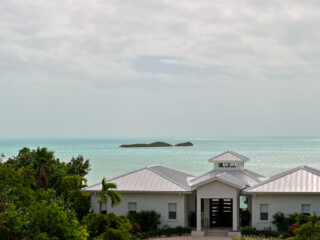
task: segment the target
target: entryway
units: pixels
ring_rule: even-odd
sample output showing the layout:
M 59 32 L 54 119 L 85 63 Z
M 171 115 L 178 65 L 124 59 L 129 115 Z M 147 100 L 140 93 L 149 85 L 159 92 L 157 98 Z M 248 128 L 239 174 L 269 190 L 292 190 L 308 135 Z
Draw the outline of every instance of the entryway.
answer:
M 214 198 L 209 200 L 210 202 L 210 227 L 217 227 L 221 228 L 221 227 L 225 228 L 232 227 L 233 204 L 233 200 L 230 198 Z

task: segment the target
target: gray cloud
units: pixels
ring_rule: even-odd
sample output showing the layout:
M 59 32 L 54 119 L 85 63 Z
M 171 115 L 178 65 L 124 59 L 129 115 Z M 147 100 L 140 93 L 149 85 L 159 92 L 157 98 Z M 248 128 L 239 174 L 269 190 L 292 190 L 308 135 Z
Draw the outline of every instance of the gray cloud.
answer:
M 318 28 L 320 21 L 320 5 L 318 1 L 242 1 L 226 0 L 212 1 L 208 0 L 200 1 L 185 0 L 181 1 L 130 1 L 101 0 L 85 1 L 37 1 L 3 0 L 0 6 L 0 101 L 1 115 L 0 136 L 208 136 L 319 135 L 320 71 L 320 35 Z

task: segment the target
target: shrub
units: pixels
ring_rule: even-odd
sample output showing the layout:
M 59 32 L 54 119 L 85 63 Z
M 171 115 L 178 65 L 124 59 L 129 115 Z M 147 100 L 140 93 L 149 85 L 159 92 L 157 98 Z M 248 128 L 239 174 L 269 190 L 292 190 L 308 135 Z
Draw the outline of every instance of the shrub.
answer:
M 131 224 L 135 224 L 135 223 L 139 224 L 140 227 L 142 232 L 148 232 L 157 230 L 157 228 L 160 223 L 160 214 L 152 210 L 150 211 L 142 211 L 138 213 L 134 212 L 129 212 L 127 216 L 131 223 Z
M 161 229 L 159 229 L 155 231 L 145 232 L 136 234 L 136 237 L 138 237 L 142 239 L 145 239 L 155 237 L 166 236 L 168 237 L 174 235 L 182 236 L 188 234 L 190 234 L 192 230 L 192 228 L 188 227 L 183 227 L 179 226 L 175 228 L 172 228 L 168 226 L 165 226 Z
M 116 229 L 120 229 L 128 232 L 129 231 L 130 231 L 132 227 L 130 222 L 129 219 L 123 216 L 118 217 L 113 213 L 111 213 L 107 215 L 107 226 L 110 228 Z
M 315 240 L 320 239 L 320 221 L 314 223 L 312 222 L 308 222 L 301 225 L 300 227 L 296 228 L 295 233 L 296 234 L 295 239 L 298 240 Z
M 297 221 L 298 214 L 291 214 L 286 217 L 282 212 L 277 212 L 277 213 L 273 215 L 273 219 L 272 223 L 276 226 L 278 232 L 281 232 L 283 236 L 287 236 L 286 237 L 294 235 L 293 234 L 292 227 Z
M 126 231 L 122 229 L 118 229 L 108 228 L 104 234 L 102 235 L 102 239 L 105 240 L 129 240 L 130 238 L 130 234 Z
M 112 213 L 108 214 L 109 215 L 101 214 L 91 213 L 89 214 L 83 218 L 82 223 L 87 226 L 87 231 L 89 232 L 89 236 L 92 240 L 92 238 L 98 237 L 102 234 L 102 238 L 104 238 L 104 233 L 110 231 L 112 232 L 110 232 L 105 234 L 107 238 L 110 235 L 114 236 L 111 234 L 119 234 L 125 236 L 130 236 L 129 232 L 132 228 L 130 221 L 126 217 L 122 216 L 119 217 Z M 121 232 L 114 232 L 113 230 L 118 230 Z
M 295 216 L 297 217 L 295 218 L 297 223 L 299 224 L 297 225 L 300 225 L 311 222 L 312 223 L 317 223 L 315 222 L 320 221 L 320 217 L 312 215 L 313 216 L 311 216 L 304 214 L 300 214 Z
M 245 209 L 247 210 L 244 210 L 240 208 L 240 222 L 242 227 L 248 226 L 250 225 L 251 213 L 250 214 L 249 210 Z
M 256 235 L 257 231 L 257 229 L 249 226 L 246 226 L 240 229 L 242 235 L 247 236 L 251 236 Z
M 279 232 L 273 231 L 272 232 L 271 228 L 266 229 L 262 230 L 258 230 L 255 228 L 248 226 L 247 226 L 240 229 L 242 235 L 247 236 L 254 236 L 271 237 L 277 237 L 279 236 Z
M 84 217 L 82 221 L 83 224 L 87 226 L 87 230 L 89 233 L 89 237 L 92 238 L 96 237 L 100 235 L 104 232 L 105 232 L 108 225 L 108 216 L 103 214 L 90 213 Z

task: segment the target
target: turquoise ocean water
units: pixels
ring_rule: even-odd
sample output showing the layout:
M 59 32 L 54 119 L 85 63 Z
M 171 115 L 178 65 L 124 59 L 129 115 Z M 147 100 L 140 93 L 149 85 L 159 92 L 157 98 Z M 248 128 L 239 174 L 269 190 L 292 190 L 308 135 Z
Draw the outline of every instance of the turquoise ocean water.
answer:
M 90 159 L 92 169 L 88 176 L 88 183 L 93 184 L 100 181 L 103 177 L 110 178 L 140 168 L 150 165 L 160 164 L 187 172 L 196 175 L 202 174 L 212 169 L 212 165 L 208 161 L 209 158 L 227 150 L 231 150 L 236 151 L 250 158 L 250 162 L 246 163 L 246 168 L 253 170 L 267 176 L 269 176 L 300 165 L 306 165 L 320 169 L 320 138 L 300 138 L 207 138 L 187 139 L 169 138 L 119 138 L 91 139 L 85 138 L 81 139 L 63 138 L 35 138 L 31 139 L 15 138 L 8 139 L 0 138 L 0 153 L 4 153 L 6 157 L 17 155 L 19 149 L 25 146 L 31 148 L 36 148 L 37 146 L 46 147 L 55 152 L 56 157 L 63 161 L 69 161 L 71 157 L 81 154 L 86 158 Z M 154 141 L 164 141 L 174 144 L 185 141 L 193 141 L 194 147 L 152 148 L 119 148 L 120 144 L 141 143 L 149 143 Z

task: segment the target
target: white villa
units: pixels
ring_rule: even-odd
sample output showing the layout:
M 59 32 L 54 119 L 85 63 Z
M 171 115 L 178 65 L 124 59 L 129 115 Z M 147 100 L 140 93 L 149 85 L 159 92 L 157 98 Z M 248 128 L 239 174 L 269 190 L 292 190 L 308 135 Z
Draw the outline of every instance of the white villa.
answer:
M 189 226 L 194 224 L 196 228 L 192 233 L 196 235 L 204 235 L 213 229 L 227 229 L 230 236 L 239 235 L 239 222 L 240 196 L 248 196 L 248 209 L 251 214 L 251 226 L 261 229 L 270 227 L 274 229 L 272 216 L 279 211 L 285 214 L 299 213 L 320 215 L 320 171 L 306 166 L 301 166 L 268 178 L 246 169 L 244 165 L 250 159 L 235 152 L 229 151 L 209 159 L 209 163 L 213 163 L 213 170 L 197 177 L 190 174 L 159 165 L 146 167 L 109 180 L 117 185 L 117 191 L 123 196 L 123 202 L 119 205 L 111 208 L 110 203 L 100 205 L 96 194 L 101 188 L 101 183 L 86 187 L 81 191 L 92 192 L 91 205 L 93 212 L 112 212 L 118 215 L 125 215 L 130 211 L 153 210 L 161 214 L 161 225 L 177 226 Z

